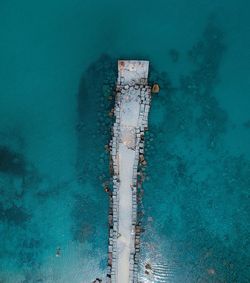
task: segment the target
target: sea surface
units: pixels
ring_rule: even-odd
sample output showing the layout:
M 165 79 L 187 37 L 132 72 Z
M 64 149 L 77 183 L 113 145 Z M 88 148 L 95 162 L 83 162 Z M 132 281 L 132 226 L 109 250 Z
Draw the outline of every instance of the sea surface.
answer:
M 146 157 L 147 163 L 140 214 L 140 220 L 143 226 L 140 277 L 140 282 L 193 283 L 250 283 L 249 203 L 250 173 L 250 2 L 246 0 L 179 0 L 145 1 L 49 0 L 38 1 L 0 0 L 0 283 L 90 283 L 97 277 L 105 279 L 107 258 L 108 216 L 108 198 L 103 189 L 104 185 L 109 183 L 109 156 L 105 150 L 110 138 L 110 128 L 113 122 L 109 112 L 113 105 L 115 80 L 117 75 L 117 59 L 150 59 L 150 83 L 158 82 L 162 91 L 153 97 L 146 143 Z M 146 263 L 152 265 L 150 270 L 145 268 Z

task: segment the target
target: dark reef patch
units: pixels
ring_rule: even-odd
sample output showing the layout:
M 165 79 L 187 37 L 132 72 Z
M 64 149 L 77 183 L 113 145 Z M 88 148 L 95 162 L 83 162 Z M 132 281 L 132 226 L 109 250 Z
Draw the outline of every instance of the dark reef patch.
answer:
M 41 241 L 40 239 L 27 237 L 27 238 L 23 240 L 22 246 L 20 247 L 20 251 L 18 256 L 19 264 L 19 265 L 23 267 L 25 266 L 29 268 L 29 269 L 37 267 L 40 263 L 39 258 L 39 250 L 41 247 Z
M 0 146 L 0 172 L 11 174 L 15 175 L 20 176 L 24 175 L 26 172 L 26 163 L 23 156 L 20 154 L 13 151 L 5 146 Z
M 170 49 L 169 51 L 169 55 L 173 63 L 174 62 L 175 63 L 179 61 L 180 54 L 179 54 L 178 50 L 174 49 Z
M 71 215 L 73 220 L 74 225 L 72 227 L 73 239 L 78 242 L 83 243 L 86 241 L 92 241 L 93 238 L 100 239 L 101 238 L 105 239 L 106 237 L 100 233 L 98 227 L 100 224 L 100 220 L 102 220 L 100 216 L 100 205 L 89 196 L 85 195 L 75 195 L 75 203 L 74 208 Z M 91 223 L 89 219 L 89 218 L 91 218 Z
M 0 221 L 8 222 L 8 223 L 20 226 L 26 223 L 30 218 L 31 217 L 30 214 L 28 214 L 24 208 L 18 207 L 17 206 L 13 204 L 12 206 L 8 208 L 4 208 L 3 204 L 1 202 L 0 205 Z
M 34 165 L 28 159 L 25 154 L 25 144 L 24 140 L 17 132 L 6 129 L 5 133 L 1 132 L 0 157 L 0 193 L 1 197 L 0 204 L 0 216 L 1 238 L 0 258 L 1 256 L 0 276 L 3 282 L 21 282 L 21 279 L 14 281 L 15 273 L 19 278 L 27 272 L 32 270 L 30 279 L 22 282 L 35 282 L 36 270 L 42 262 L 44 251 L 41 246 L 42 241 L 39 229 L 42 224 L 35 221 L 34 217 L 40 208 L 37 206 L 36 191 L 41 181 L 41 177 Z
M 250 120 L 249 120 L 244 123 L 243 124 L 244 127 L 248 129 L 250 129 Z

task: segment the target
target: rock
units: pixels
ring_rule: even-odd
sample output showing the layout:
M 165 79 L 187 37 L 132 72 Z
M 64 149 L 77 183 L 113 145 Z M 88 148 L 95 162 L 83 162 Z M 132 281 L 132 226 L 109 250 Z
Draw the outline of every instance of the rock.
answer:
M 146 269 L 152 270 L 152 268 L 150 264 L 148 262 L 145 266 Z
M 155 94 L 159 93 L 160 89 L 160 87 L 156 82 L 152 87 L 152 93 Z
M 144 158 L 143 154 L 140 154 L 139 157 L 141 164 L 144 160 Z
M 136 226 L 135 230 L 137 234 L 138 233 L 139 234 L 141 230 L 140 227 L 141 226 Z

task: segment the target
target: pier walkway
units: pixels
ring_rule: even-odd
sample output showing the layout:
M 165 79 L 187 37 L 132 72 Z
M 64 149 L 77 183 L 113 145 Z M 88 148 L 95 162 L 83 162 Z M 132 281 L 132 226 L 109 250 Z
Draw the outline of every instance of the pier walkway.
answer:
M 109 223 L 110 227 L 109 240 L 109 258 L 107 278 L 107 282 L 126 283 L 137 282 L 137 269 L 139 246 L 139 239 L 137 217 L 137 179 L 138 165 L 144 152 L 144 132 L 148 125 L 148 115 L 150 107 L 150 95 L 151 89 L 148 85 L 148 75 L 149 61 L 118 61 L 118 77 L 116 89 L 116 98 L 114 114 L 116 119 L 113 128 L 113 136 L 110 143 L 111 149 L 111 155 L 113 170 L 113 190 L 111 204 Z

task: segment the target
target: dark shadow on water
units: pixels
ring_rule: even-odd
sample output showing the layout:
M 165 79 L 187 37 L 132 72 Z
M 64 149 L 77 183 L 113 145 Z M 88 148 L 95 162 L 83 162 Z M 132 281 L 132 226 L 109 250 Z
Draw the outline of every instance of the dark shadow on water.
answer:
M 109 142 L 110 136 L 110 129 L 112 121 L 108 114 L 111 109 L 114 102 L 114 91 L 116 76 L 116 63 L 112 58 L 107 55 L 102 55 L 100 58 L 91 64 L 89 66 L 83 74 L 80 82 L 78 98 L 78 123 L 76 128 L 78 139 L 78 152 L 77 169 L 80 179 L 85 179 L 87 178 L 95 181 L 100 175 L 105 174 L 105 178 L 109 178 L 108 173 L 108 155 L 105 154 L 104 147 Z
M 76 191 L 71 215 L 72 219 L 72 238 L 79 243 L 89 243 L 92 248 L 93 256 L 99 261 L 99 265 L 103 270 L 107 267 L 102 263 L 107 262 L 107 242 L 108 230 L 107 226 L 108 214 L 108 198 L 104 191 L 103 186 L 110 183 L 109 160 L 109 154 L 105 149 L 105 145 L 108 145 L 111 135 L 110 131 L 113 118 L 110 112 L 114 104 L 114 91 L 117 74 L 117 62 L 109 56 L 104 54 L 86 68 L 81 78 L 77 100 L 78 122 L 76 126 L 76 132 L 78 141 L 76 171 L 77 171 L 79 185 L 82 186 L 82 191 Z M 104 254 L 102 258 L 95 256 L 100 253 Z

